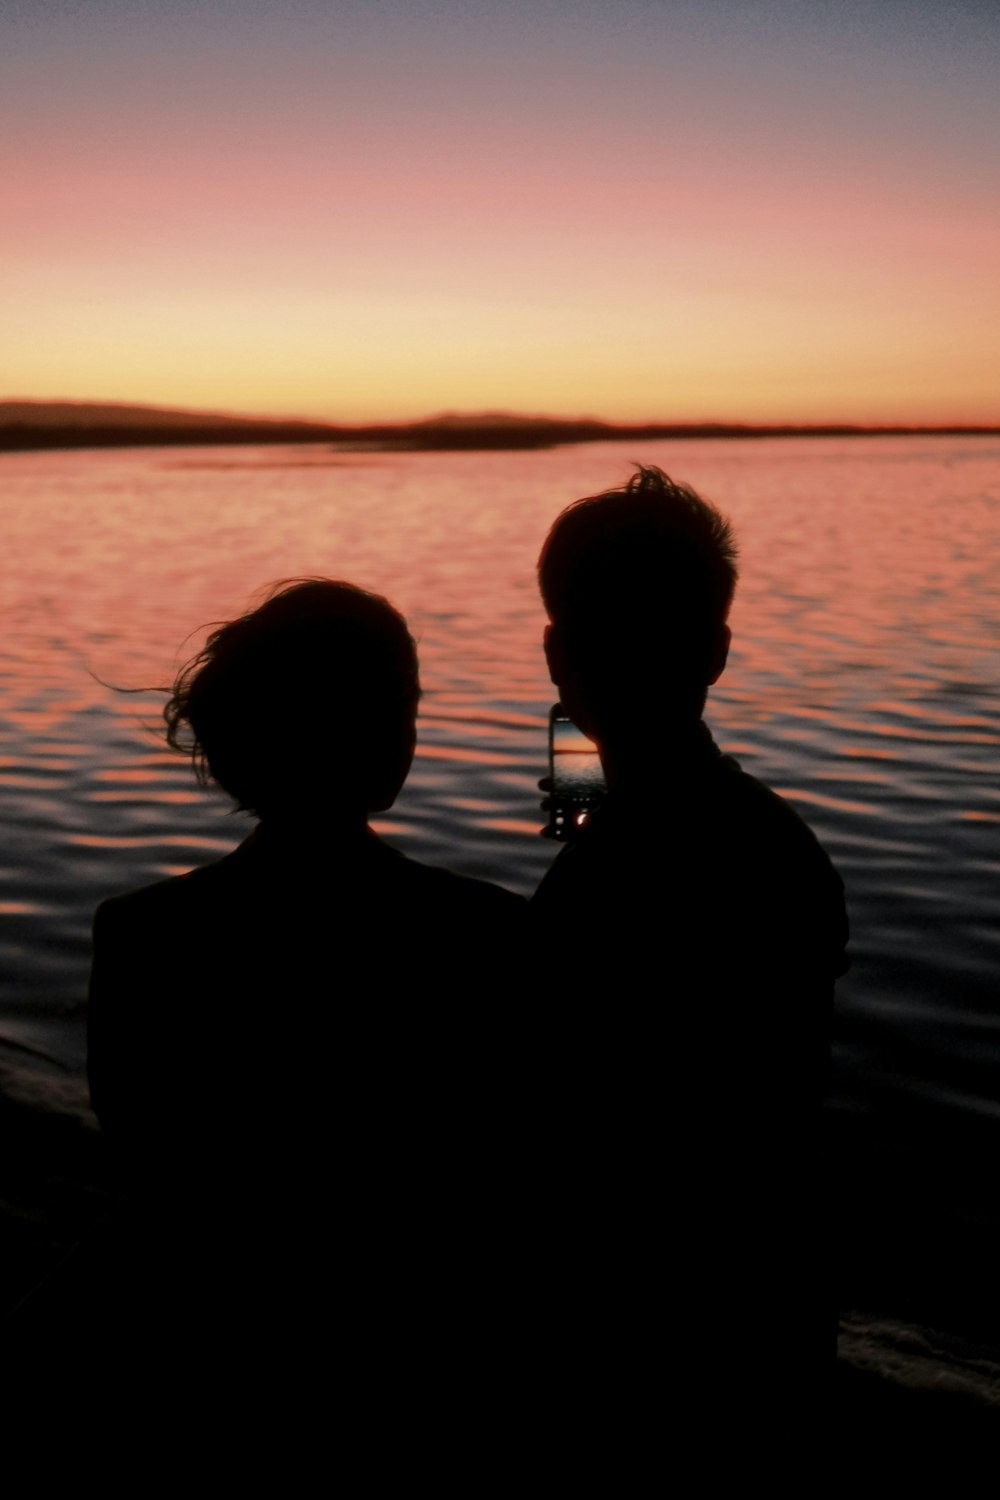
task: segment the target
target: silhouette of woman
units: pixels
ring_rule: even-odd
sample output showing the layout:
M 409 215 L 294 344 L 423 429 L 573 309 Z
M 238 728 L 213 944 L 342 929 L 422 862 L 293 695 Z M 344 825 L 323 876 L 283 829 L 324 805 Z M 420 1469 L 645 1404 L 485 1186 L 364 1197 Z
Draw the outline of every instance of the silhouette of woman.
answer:
M 433 1368 L 467 1364 L 469 1336 L 482 1343 L 481 1294 L 497 1251 L 495 1223 L 503 1154 L 507 979 L 525 904 L 504 890 L 418 863 L 389 848 L 368 827 L 369 814 L 390 808 L 411 766 L 419 688 L 416 650 L 402 617 L 383 599 L 344 582 L 310 578 L 277 586 L 261 606 L 217 629 L 178 677 L 165 709 L 168 740 L 258 820 L 256 830 L 227 858 L 102 904 L 95 917 L 88 1065 L 93 1104 L 102 1127 L 120 1150 L 131 1183 L 129 1231 L 120 1237 L 102 1341 L 127 1345 L 131 1360 L 192 1346 L 233 1369 L 298 1359 L 302 1341 L 336 1325 L 336 1345 L 361 1382 L 385 1379 L 387 1349 L 396 1375 L 416 1349 L 435 1349 Z

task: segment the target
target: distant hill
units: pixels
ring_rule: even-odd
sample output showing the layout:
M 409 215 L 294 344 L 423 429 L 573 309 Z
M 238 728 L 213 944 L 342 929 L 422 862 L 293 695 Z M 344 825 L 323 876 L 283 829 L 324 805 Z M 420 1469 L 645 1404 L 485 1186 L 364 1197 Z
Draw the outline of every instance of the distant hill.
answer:
M 0 402 L 0 450 L 50 448 L 318 441 L 339 435 L 342 430 L 326 424 L 291 420 L 240 417 L 225 414 L 132 405 L 128 403 L 10 400 Z
M 591 418 L 557 418 L 501 412 L 446 412 L 414 423 L 345 425 L 290 419 L 257 418 L 109 402 L 34 401 L 0 400 L 0 451 L 102 447 L 330 442 L 345 450 L 412 452 L 534 449 L 595 441 L 713 438 L 742 439 L 791 436 L 962 435 L 1000 435 L 1000 427 L 970 426 L 911 427 L 899 425 L 863 427 L 843 424 L 761 425 L 714 423 L 657 423 L 618 425 Z
M 93 403 L 85 402 L 57 401 L 0 400 L 0 426 L 15 425 L 48 427 L 61 426 L 86 428 L 114 426 L 180 427 L 260 424 L 258 419 L 184 410 L 132 405 L 114 402 Z
M 574 426 L 591 425 L 608 426 L 592 418 L 577 418 L 567 419 L 538 415 L 525 415 L 499 411 L 487 411 L 474 413 L 446 412 L 409 424 L 413 429 L 450 429 L 473 428 L 479 429 L 530 428 L 545 428 L 568 423 Z

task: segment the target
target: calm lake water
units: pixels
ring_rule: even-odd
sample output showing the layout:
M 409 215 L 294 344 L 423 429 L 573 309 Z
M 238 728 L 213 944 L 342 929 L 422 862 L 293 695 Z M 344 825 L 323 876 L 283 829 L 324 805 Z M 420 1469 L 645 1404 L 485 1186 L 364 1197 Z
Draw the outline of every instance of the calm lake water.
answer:
M 130 688 L 163 685 L 201 642 L 196 628 L 241 611 L 255 592 L 277 578 L 313 574 L 342 577 L 387 594 L 407 615 L 420 645 L 425 690 L 415 770 L 396 808 L 378 826 L 407 852 L 530 893 L 555 852 L 539 832 L 537 780 L 545 771 L 547 713 L 552 697 L 539 648 L 543 622 L 532 570 L 547 525 L 567 501 L 623 481 L 636 458 L 691 482 L 734 519 L 743 557 L 730 666 L 710 699 L 708 719 L 722 746 L 795 803 L 828 848 L 848 887 L 854 966 L 839 987 L 836 1102 L 840 1110 L 878 1115 L 909 1099 L 946 1114 L 1000 1119 L 1000 1016 L 997 1003 L 1000 824 L 997 618 L 1000 613 L 1000 440 L 920 438 L 584 445 L 545 453 L 404 455 L 334 453 L 323 446 L 21 454 L 0 456 L 4 544 L 0 654 L 0 773 L 6 834 L 0 867 L 1 1055 L 9 1072 L 49 1061 L 52 1086 L 64 1096 L 80 1087 L 91 912 L 105 895 L 183 871 L 230 850 L 248 826 L 161 746 L 157 694 L 119 695 L 96 679 Z M 183 976 L 182 934 L 176 952 L 148 955 Z

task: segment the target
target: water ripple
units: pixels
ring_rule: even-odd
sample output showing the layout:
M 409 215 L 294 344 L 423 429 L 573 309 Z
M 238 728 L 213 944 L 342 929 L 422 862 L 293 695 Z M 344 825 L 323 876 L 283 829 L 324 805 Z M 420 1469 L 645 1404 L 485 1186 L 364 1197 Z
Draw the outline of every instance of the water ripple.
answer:
M 415 768 L 397 806 L 376 825 L 408 853 L 531 892 L 554 855 L 539 806 L 551 690 L 540 648 L 543 618 L 532 574 L 539 543 L 560 506 L 625 476 L 632 452 L 611 444 L 541 454 L 396 456 L 336 462 L 320 451 L 3 455 L 6 565 L 0 587 L 6 626 L 0 649 L 0 785 L 7 833 L 0 872 L 1 960 L 6 981 L 0 1027 L 11 1045 L 80 1067 L 91 914 L 99 899 L 226 853 L 250 827 L 163 749 L 160 695 L 118 695 L 103 683 L 138 689 L 166 683 L 201 641 L 197 626 L 232 615 L 271 578 L 328 572 L 380 590 L 403 608 L 419 641 L 424 688 Z M 950 1108 L 992 1108 L 978 1063 L 1000 1097 L 996 1005 L 1000 710 L 995 634 L 1000 591 L 1000 450 L 985 440 L 887 440 L 650 444 L 641 457 L 691 480 L 731 513 L 741 542 L 743 575 L 733 611 L 734 645 L 729 669 L 711 696 L 709 718 L 721 744 L 798 806 L 831 851 L 847 883 L 854 940 L 852 970 L 839 987 L 841 1103 L 907 1088 Z

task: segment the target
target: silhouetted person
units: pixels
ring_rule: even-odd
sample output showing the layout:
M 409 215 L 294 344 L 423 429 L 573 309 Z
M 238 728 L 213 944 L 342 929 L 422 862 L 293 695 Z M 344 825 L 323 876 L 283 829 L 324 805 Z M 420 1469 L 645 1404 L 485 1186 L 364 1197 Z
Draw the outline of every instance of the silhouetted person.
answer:
M 385 600 L 344 583 L 310 579 L 283 586 L 257 609 L 215 630 L 203 651 L 181 672 L 165 710 L 170 745 L 190 749 L 197 768 L 258 819 L 257 828 L 231 855 L 189 873 L 103 903 L 96 915 L 89 1027 L 89 1073 L 93 1103 L 103 1129 L 119 1144 L 134 1190 L 133 1229 L 116 1248 L 130 1303 L 120 1334 L 133 1353 L 189 1350 L 188 1376 L 217 1360 L 230 1376 L 248 1360 L 255 1380 L 283 1386 L 307 1374 L 301 1361 L 321 1350 L 326 1393 L 342 1380 L 360 1411 L 387 1406 L 395 1382 L 410 1404 L 431 1401 L 438 1380 L 490 1352 L 491 1272 L 506 1120 L 507 974 L 516 953 L 525 905 L 507 891 L 418 863 L 389 848 L 368 828 L 368 816 L 391 807 L 411 766 L 419 689 L 416 650 L 403 620 Z
M 826 1262 L 819 1112 L 826 1085 L 833 981 L 844 970 L 847 933 L 842 884 L 814 836 L 792 807 L 718 750 L 702 718 L 708 690 L 726 667 L 737 556 L 730 526 L 713 507 L 654 468 L 641 468 L 625 488 L 578 501 L 556 518 L 540 554 L 538 579 L 549 619 L 544 650 L 566 713 L 598 744 L 609 792 L 577 839 L 561 851 L 530 904 L 539 948 L 549 959 L 549 992 L 563 1019 L 553 1046 L 556 1099 L 550 1135 L 561 1205 L 548 1222 L 568 1275 L 553 1270 L 554 1305 L 561 1305 L 566 1341 L 591 1384 L 577 1395 L 599 1423 L 601 1410 L 675 1436 L 752 1425 L 782 1443 L 785 1423 L 815 1415 L 822 1373 L 835 1345 L 835 1306 Z

